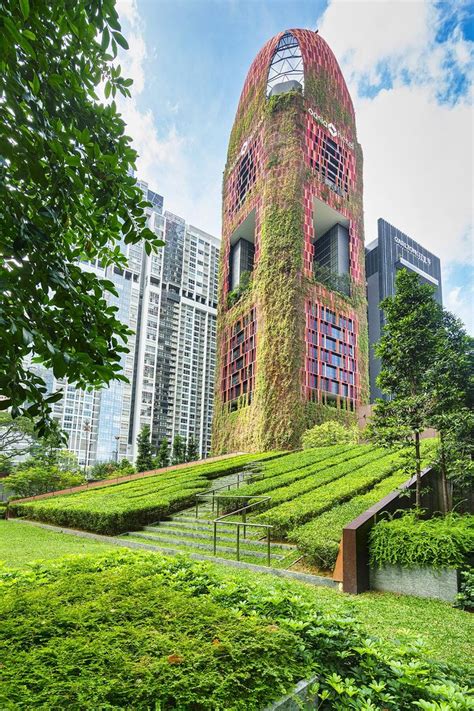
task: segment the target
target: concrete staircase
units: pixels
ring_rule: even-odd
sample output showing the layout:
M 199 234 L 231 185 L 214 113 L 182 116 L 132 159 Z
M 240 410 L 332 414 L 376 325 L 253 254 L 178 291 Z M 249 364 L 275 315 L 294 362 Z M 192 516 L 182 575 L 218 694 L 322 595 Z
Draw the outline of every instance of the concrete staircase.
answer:
M 195 507 L 184 510 L 167 519 L 145 527 L 138 531 L 132 531 L 122 535 L 128 539 L 152 545 L 157 550 L 179 553 L 198 553 L 212 560 L 214 556 L 213 537 L 213 522 L 216 514 L 212 509 L 211 501 L 201 499 L 197 518 Z M 268 546 L 264 529 L 256 529 L 249 527 L 244 531 L 240 528 L 239 560 L 245 562 L 268 566 Z M 218 523 L 216 542 L 216 556 L 220 558 L 236 559 L 236 527 L 226 522 Z M 285 568 L 292 564 L 299 556 L 295 546 L 284 543 L 270 542 L 270 563 L 272 567 Z M 238 479 L 235 473 L 213 481 L 212 488 L 227 486 L 236 493 Z M 219 493 L 225 493 L 225 488 Z

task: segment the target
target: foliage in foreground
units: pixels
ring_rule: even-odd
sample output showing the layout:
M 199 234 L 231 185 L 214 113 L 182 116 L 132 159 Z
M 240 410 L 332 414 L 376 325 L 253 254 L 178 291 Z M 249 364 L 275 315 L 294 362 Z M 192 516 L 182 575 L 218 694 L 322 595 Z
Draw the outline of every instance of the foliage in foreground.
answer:
M 373 527 L 370 536 L 370 547 L 371 565 L 380 567 L 389 564 L 405 567 L 426 567 L 442 568 L 449 567 L 454 568 L 465 565 L 467 557 L 474 554 L 474 516 L 450 514 L 445 517 L 436 517 L 424 521 L 411 512 L 400 517 L 381 521 Z
M 303 449 L 341 444 L 358 444 L 360 433 L 358 426 L 345 426 L 335 421 L 329 421 L 322 424 L 317 425 L 305 432 L 302 437 L 302 443 Z
M 118 47 L 129 48 L 122 34 L 114 0 L 95 3 L 84 0 L 69 2 L 9 0 L 0 3 L 0 201 L 2 208 L 0 215 L 0 319 L 3 345 L 0 355 L 0 390 L 5 397 L 0 409 L 11 407 L 13 417 L 23 414 L 36 419 L 40 435 L 51 425 L 50 405 L 62 397 L 61 391 L 48 396 L 45 382 L 30 366 L 29 357 L 33 353 L 59 379 L 66 377 L 80 387 L 101 386 L 115 379 L 124 379 L 120 362 L 130 330 L 118 321 L 112 297 L 119 298 L 112 282 L 80 268 L 80 260 L 99 261 L 104 267 L 125 267 L 127 246 L 142 241 L 148 253 L 163 243 L 146 225 L 145 200 L 130 171 L 135 168 L 136 153 L 131 147 L 115 101 L 100 104 L 96 91 L 105 83 L 105 97 L 130 96 L 131 79 L 123 78 L 117 59 Z
M 296 594 L 289 582 L 232 576 L 225 578 L 213 565 L 151 554 L 121 553 L 74 559 L 1 574 L 0 638 L 5 644 L 2 672 L 4 680 L 2 708 L 133 708 L 139 711 L 152 708 L 256 710 L 288 691 L 300 679 L 319 674 L 319 709 L 384 709 L 392 711 L 417 708 L 465 710 L 472 707 L 472 700 L 457 673 L 427 659 L 417 645 L 396 646 L 366 638 L 354 620 L 343 613 L 321 608 L 307 594 Z

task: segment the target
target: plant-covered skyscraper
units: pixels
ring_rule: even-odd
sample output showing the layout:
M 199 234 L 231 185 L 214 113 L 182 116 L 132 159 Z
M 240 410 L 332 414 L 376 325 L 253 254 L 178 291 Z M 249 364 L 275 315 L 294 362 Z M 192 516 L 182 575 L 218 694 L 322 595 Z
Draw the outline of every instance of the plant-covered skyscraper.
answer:
M 353 104 L 335 56 L 317 32 L 291 29 L 272 38 L 256 56 L 245 82 L 230 139 L 223 186 L 223 232 L 220 279 L 220 311 L 218 319 L 218 373 L 213 436 L 214 452 L 296 447 L 303 429 L 330 417 L 347 418 L 367 396 L 367 334 L 363 240 L 362 151 L 357 142 Z

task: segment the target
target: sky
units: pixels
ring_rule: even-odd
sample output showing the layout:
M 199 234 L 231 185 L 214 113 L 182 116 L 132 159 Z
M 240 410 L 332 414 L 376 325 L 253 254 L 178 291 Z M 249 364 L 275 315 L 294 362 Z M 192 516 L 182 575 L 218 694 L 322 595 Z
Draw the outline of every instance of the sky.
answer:
M 440 257 L 442 264 L 444 305 L 462 319 L 470 332 L 474 334 L 473 161 L 472 69 L 474 53 L 474 4 L 459 0 L 444 3 L 396 0 L 117 0 L 117 7 L 130 50 L 120 57 L 124 75 L 133 78 L 132 98 L 119 104 L 138 155 L 137 175 L 165 198 L 165 208 L 183 217 L 188 222 L 219 237 L 221 226 L 221 186 L 229 136 L 246 74 L 255 55 L 267 40 L 284 29 L 301 28 L 318 29 L 337 57 L 355 104 L 358 139 L 364 151 L 364 200 L 366 244 L 376 238 L 377 220 L 381 216 Z

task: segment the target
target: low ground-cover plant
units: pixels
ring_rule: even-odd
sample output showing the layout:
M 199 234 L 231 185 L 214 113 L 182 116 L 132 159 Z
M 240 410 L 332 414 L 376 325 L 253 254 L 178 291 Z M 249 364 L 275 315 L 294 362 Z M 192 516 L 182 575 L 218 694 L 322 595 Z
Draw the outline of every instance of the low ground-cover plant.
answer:
M 340 444 L 358 444 L 360 437 L 360 431 L 357 425 L 351 426 L 343 425 L 336 421 L 327 421 L 308 430 L 302 435 L 302 445 L 304 449 L 315 447 L 321 447 Z
M 308 521 L 327 510 L 371 488 L 398 468 L 400 463 L 400 455 L 391 453 L 384 456 L 362 467 L 348 473 L 336 480 L 318 488 L 316 493 L 312 491 L 295 498 L 260 514 L 255 517 L 256 521 L 273 525 L 273 534 L 287 536 L 288 531 Z
M 68 495 L 26 503 L 19 502 L 10 504 L 10 509 L 13 515 L 26 517 L 58 525 L 84 529 L 98 533 L 109 535 L 125 532 L 149 523 L 154 522 L 193 503 L 195 495 L 204 491 L 209 487 L 210 480 L 222 475 L 240 470 L 244 465 L 273 456 L 277 453 L 268 453 L 260 455 L 243 455 L 207 464 L 202 464 L 180 470 L 175 470 L 107 487 L 100 487 Z
M 474 548 L 474 516 L 467 514 L 463 515 L 451 514 L 444 517 L 440 516 L 425 520 L 420 518 L 415 512 L 408 512 L 396 518 L 381 521 L 374 526 L 370 535 L 370 557 L 372 566 L 397 565 L 408 568 L 416 567 L 451 568 L 465 566 L 467 559 L 473 556 Z
M 318 674 L 318 709 L 378 709 L 401 711 L 415 708 L 464 710 L 470 708 L 471 697 L 456 672 L 433 662 L 415 645 L 398 646 L 368 638 L 354 619 L 341 612 L 318 606 L 308 591 L 295 591 L 290 582 L 229 574 L 209 564 L 151 554 L 117 553 L 71 560 L 1 574 L 0 638 L 5 650 L 2 656 L 3 697 L 0 701 L 1 708 L 78 708 L 87 710 L 107 708 L 146 710 L 150 709 L 239 710 L 257 711 L 290 690 L 299 679 Z

